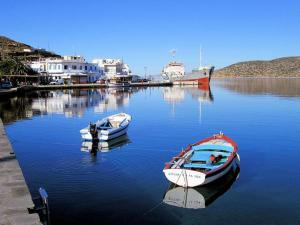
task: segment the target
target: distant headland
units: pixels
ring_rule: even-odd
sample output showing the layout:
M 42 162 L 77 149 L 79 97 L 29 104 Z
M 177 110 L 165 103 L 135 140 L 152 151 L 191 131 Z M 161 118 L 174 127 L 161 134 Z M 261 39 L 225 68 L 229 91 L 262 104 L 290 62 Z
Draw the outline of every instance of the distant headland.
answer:
M 213 77 L 300 77 L 300 59 L 299 55 L 294 57 L 285 57 L 271 60 L 267 61 L 260 60 L 252 61 L 248 61 L 236 63 L 218 70 L 216 70 Z

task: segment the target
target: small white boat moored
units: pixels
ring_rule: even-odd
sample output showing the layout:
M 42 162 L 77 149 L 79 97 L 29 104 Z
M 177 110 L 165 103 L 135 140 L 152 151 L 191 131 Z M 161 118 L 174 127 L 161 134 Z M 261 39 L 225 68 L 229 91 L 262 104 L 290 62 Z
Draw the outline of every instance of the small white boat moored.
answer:
M 105 141 L 113 139 L 121 136 L 127 133 L 127 130 L 129 125 L 131 121 L 131 116 L 125 113 L 121 113 L 113 115 L 112 115 L 101 120 L 98 120 L 95 124 L 91 124 L 87 127 L 81 130 L 80 131 L 82 139 L 86 141 L 92 141 L 93 139 L 93 128 L 95 128 L 95 130 L 96 134 L 94 134 L 99 141 Z
M 177 185 L 184 187 L 194 187 L 210 183 L 225 175 L 234 166 L 239 165 L 240 159 L 237 153 L 237 146 L 235 142 L 222 133 L 210 137 L 189 146 L 175 157 L 173 157 L 171 161 L 167 163 L 163 171 L 168 180 Z

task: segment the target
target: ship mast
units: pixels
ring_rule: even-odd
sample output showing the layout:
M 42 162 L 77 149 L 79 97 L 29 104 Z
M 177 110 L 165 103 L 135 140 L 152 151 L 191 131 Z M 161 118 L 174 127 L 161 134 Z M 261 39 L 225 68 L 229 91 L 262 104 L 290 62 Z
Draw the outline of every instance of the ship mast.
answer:
M 175 49 L 171 49 L 170 52 L 175 63 L 175 56 L 177 52 L 177 50 Z
M 199 58 L 199 66 L 201 69 L 202 65 L 202 45 L 200 45 Z

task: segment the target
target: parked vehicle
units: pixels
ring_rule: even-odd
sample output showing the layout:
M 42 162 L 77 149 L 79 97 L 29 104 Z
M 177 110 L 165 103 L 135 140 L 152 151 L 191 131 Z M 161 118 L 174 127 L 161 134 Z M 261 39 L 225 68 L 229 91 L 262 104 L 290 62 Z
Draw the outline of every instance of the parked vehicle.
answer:
M 9 81 L 5 81 L 0 84 L 1 86 L 0 87 L 4 89 L 9 89 L 13 87 L 12 83 Z
M 93 83 L 101 84 L 105 84 L 107 82 L 103 79 L 101 79 L 96 81 Z
M 53 81 L 48 84 L 52 85 L 63 85 L 64 84 L 64 80 L 63 79 L 60 79 Z

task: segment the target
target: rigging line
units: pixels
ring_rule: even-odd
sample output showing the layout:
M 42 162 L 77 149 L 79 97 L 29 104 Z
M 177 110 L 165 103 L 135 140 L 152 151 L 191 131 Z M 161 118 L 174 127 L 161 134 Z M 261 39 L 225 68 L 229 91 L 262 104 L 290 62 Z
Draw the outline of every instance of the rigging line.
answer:
M 160 206 L 163 202 L 163 200 L 159 202 L 159 203 L 155 205 L 144 213 L 143 214 L 141 217 L 143 217 L 147 215 Z M 183 173 L 183 171 L 182 171 L 179 176 L 176 182 L 177 183 L 180 177 Z M 173 188 L 174 188 L 176 184 L 174 183 L 172 184 L 174 185 Z
M 151 208 L 141 215 L 137 216 L 130 221 L 130 223 L 133 223 L 133 221 L 137 221 L 141 219 L 141 218 L 145 216 L 160 206 L 163 202 L 163 200 L 161 201 L 157 204 L 155 205 Z
M 143 217 L 147 215 L 153 211 L 154 210 L 158 208 L 163 202 L 163 200 L 162 200 L 157 204 L 155 205 L 140 216 L 135 219 L 137 220 L 139 218 Z M 182 170 L 176 182 L 177 183 L 180 177 L 183 173 L 183 172 Z M 174 188 L 176 184 L 174 183 L 172 184 L 174 185 L 173 188 Z
M 163 200 L 161 201 L 157 204 L 144 213 L 142 216 L 143 217 L 150 213 L 157 208 L 163 203 Z

